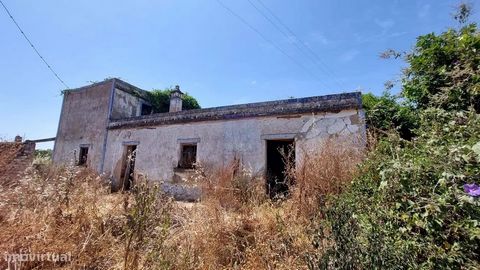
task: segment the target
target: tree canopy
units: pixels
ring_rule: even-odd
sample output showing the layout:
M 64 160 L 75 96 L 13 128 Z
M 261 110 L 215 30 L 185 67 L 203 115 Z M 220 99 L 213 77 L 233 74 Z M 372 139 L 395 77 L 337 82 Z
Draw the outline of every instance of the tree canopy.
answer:
M 396 130 L 402 138 L 409 140 L 415 134 L 415 130 L 418 126 L 418 120 L 419 111 L 429 108 L 441 108 L 449 111 L 456 110 L 467 110 L 471 108 L 478 113 L 480 109 L 480 36 L 476 23 L 466 24 L 471 11 L 469 5 L 461 4 L 454 17 L 460 24 L 460 29 L 452 28 L 440 34 L 431 33 L 419 36 L 412 51 L 403 53 L 390 49 L 381 54 L 383 58 L 403 59 L 409 66 L 403 70 L 401 80 L 401 93 L 396 96 L 392 95 L 387 91 L 381 97 L 370 94 L 363 95 L 363 105 L 366 112 L 367 125 L 373 129 L 383 131 Z
M 465 110 L 472 107 L 480 113 L 480 35 L 476 24 L 472 23 L 457 30 L 451 29 L 438 35 L 432 33 L 418 37 L 416 45 L 413 51 L 405 56 L 405 58 L 410 67 L 404 70 L 402 93 L 405 98 L 420 108 L 437 107 L 449 110 Z

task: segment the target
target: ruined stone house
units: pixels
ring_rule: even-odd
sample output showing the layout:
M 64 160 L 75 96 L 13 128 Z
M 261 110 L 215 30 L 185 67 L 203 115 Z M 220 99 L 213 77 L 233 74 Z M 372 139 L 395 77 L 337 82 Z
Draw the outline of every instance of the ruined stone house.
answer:
M 59 164 L 71 162 L 88 167 L 111 177 L 113 188 L 128 188 L 128 183 L 134 180 L 136 175 L 142 174 L 153 180 L 160 180 L 166 183 L 174 183 L 176 178 L 183 173 L 192 169 L 197 164 L 220 167 L 236 161 L 254 173 L 277 179 L 282 177 L 283 162 L 278 149 L 294 149 L 296 164 L 300 161 L 303 151 L 315 151 L 326 138 L 336 137 L 362 141 L 365 135 L 364 115 L 361 105 L 361 94 L 358 92 L 244 104 L 182 111 L 182 94 L 179 87 L 171 94 L 170 111 L 166 113 L 151 114 L 151 108 L 145 91 L 119 79 L 109 79 L 102 82 L 75 89 L 65 91 L 53 156 L 54 163 Z

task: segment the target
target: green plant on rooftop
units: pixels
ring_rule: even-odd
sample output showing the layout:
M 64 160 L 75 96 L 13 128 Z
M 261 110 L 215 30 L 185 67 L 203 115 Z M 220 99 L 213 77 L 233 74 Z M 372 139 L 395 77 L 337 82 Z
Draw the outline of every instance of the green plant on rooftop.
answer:
M 149 101 L 152 105 L 153 113 L 161 113 L 168 112 L 169 110 L 170 95 L 173 90 L 172 88 L 167 88 L 163 90 L 155 89 L 147 93 Z M 200 109 L 201 108 L 197 100 L 193 97 L 188 94 L 189 93 L 184 93 L 182 99 L 182 110 Z

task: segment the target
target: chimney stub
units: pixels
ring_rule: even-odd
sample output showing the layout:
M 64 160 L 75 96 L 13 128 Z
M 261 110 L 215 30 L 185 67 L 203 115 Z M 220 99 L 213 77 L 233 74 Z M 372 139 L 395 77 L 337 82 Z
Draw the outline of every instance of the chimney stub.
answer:
M 179 86 L 177 85 L 176 85 L 174 90 L 171 92 L 170 97 L 170 105 L 169 112 L 177 112 L 182 110 L 182 97 L 183 93 L 181 91 Z

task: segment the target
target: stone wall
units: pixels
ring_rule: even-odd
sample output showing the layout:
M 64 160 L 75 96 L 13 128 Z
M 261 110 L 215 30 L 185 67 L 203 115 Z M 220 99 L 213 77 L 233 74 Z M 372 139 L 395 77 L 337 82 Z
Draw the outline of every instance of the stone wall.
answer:
M 88 153 L 87 166 L 101 173 L 103 164 L 107 135 L 107 126 L 111 119 L 125 118 L 140 115 L 141 104 L 146 102 L 146 91 L 138 88 L 119 79 L 109 79 L 104 81 L 80 88 L 64 91 L 64 98 L 61 113 L 53 154 L 53 162 L 58 165 L 74 162 L 79 159 L 79 153 L 80 147 L 88 147 Z
M 266 140 L 295 139 L 296 164 L 306 151 L 315 151 L 328 138 L 352 140 L 362 146 L 365 138 L 365 127 L 360 92 L 244 104 L 140 116 L 141 105 L 148 102 L 147 92 L 118 79 L 110 79 L 99 83 L 65 92 L 58 132 L 56 138 L 53 159 L 55 164 L 66 163 L 78 159 L 80 147 L 88 147 L 87 167 L 111 176 L 118 185 L 127 145 L 137 145 L 136 155 L 135 174 L 141 174 L 153 180 L 163 181 L 165 186 L 173 190 L 179 189 L 172 180 L 178 166 L 183 144 L 196 143 L 196 161 L 206 167 L 220 167 L 228 165 L 234 160 L 238 160 L 253 173 L 263 175 L 266 167 Z
M 15 183 L 15 182 L 21 178 L 27 168 L 32 164 L 34 157 L 35 147 L 35 143 L 26 141 L 28 142 L 23 143 L 19 142 L 4 142 L 0 143 L 0 184 L 3 186 Z
M 141 112 L 141 107 L 142 103 L 147 103 L 143 99 L 135 95 L 129 93 L 115 87 L 115 93 L 113 98 L 113 102 L 112 111 L 109 119 L 115 120 L 133 117 L 140 116 Z
M 161 180 L 165 182 L 170 182 L 174 174 L 174 169 L 178 164 L 182 142 L 197 141 L 197 160 L 205 166 L 224 166 L 230 163 L 234 157 L 241 160 L 242 164 L 254 173 L 263 174 L 266 160 L 266 139 L 295 139 L 296 145 L 297 157 L 302 157 L 302 151 L 317 149 L 328 138 L 342 138 L 346 140 L 354 140 L 362 145 L 365 133 L 365 127 L 362 110 L 344 110 L 336 113 L 319 113 L 279 116 L 270 116 L 230 120 L 209 121 L 167 125 L 152 127 L 126 128 L 109 130 L 104 171 L 115 179 L 119 178 L 122 165 L 122 159 L 126 144 L 137 144 L 137 152 L 135 169 L 137 173 L 141 173 L 153 180 Z
M 104 145 L 106 137 L 106 127 L 109 121 L 110 103 L 114 80 L 91 85 L 91 86 L 64 92 L 64 97 L 59 126 L 54 147 L 53 162 L 57 164 L 64 164 L 78 160 L 80 146 L 89 147 L 88 154 L 87 166 L 97 171 L 101 172 L 101 164 L 103 159 Z

